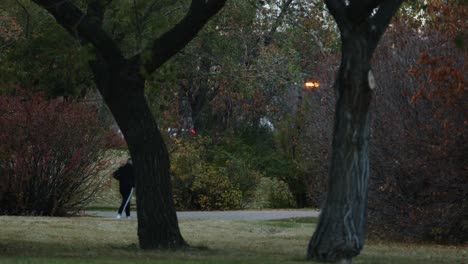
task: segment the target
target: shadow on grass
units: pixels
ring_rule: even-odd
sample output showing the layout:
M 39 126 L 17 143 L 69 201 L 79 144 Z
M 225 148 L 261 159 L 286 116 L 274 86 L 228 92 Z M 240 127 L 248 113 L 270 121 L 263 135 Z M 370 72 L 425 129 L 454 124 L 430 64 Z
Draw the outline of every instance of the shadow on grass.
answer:
M 0 242 L 0 263 L 44 264 L 53 263 L 75 264 L 120 263 L 168 263 L 172 264 L 187 263 L 227 264 L 242 263 L 250 264 L 263 263 L 270 263 L 274 264 L 285 263 L 303 263 L 305 259 L 295 257 L 281 256 L 258 254 L 233 250 L 223 249 L 213 249 L 203 245 L 196 245 L 185 247 L 178 249 L 166 249 L 144 250 L 140 249 L 137 244 L 133 243 L 127 244 L 105 244 L 97 246 L 88 247 L 79 243 L 75 246 L 67 246 L 60 243 L 50 242 L 38 242 L 9 239 Z
M 126 263 L 148 263 L 177 264 L 188 263 L 227 264 L 242 263 L 249 264 L 260 263 L 318 263 L 305 260 L 305 256 L 281 256 L 261 254 L 224 249 L 212 249 L 204 245 L 196 245 L 173 250 L 141 250 L 135 243 L 125 244 L 108 244 L 100 246 L 87 247 L 83 246 L 77 247 L 67 247 L 59 243 L 50 243 L 21 241 L 9 239 L 0 243 L 0 263 L 29 264 L 53 264 L 58 263 L 69 264 Z M 452 259 L 441 256 L 417 254 L 410 251 L 397 253 L 388 248 L 389 252 L 382 252 L 367 249 L 362 255 L 355 259 L 353 263 L 380 263 L 384 264 L 389 263 L 415 264 L 420 263 L 459 263 L 456 258 Z

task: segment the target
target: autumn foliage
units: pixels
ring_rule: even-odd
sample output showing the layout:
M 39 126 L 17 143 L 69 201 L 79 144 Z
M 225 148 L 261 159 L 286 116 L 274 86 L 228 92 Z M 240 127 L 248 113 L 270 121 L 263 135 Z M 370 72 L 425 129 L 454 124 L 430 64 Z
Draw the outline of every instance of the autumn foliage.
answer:
M 61 99 L 47 100 L 41 95 L 35 95 L 29 96 L 22 92 L 17 96 L 0 96 L 0 214 L 27 215 L 63 215 L 77 212 L 88 202 L 100 185 L 101 180 L 97 173 L 106 166 L 103 159 L 104 143 L 103 130 L 95 114 L 95 108 L 89 105 L 65 101 Z
M 468 240 L 468 200 L 468 176 L 466 158 L 467 149 L 466 118 L 467 109 L 466 80 L 466 48 L 458 47 L 457 38 L 460 27 L 455 23 L 461 20 L 453 18 L 466 15 L 466 8 L 444 5 L 438 6 L 431 5 L 427 11 L 430 19 L 425 29 L 418 31 L 402 23 L 396 23 L 383 40 L 380 55 L 375 59 L 378 71 L 386 74 L 379 82 L 380 89 L 376 92 L 376 99 L 373 131 L 372 174 L 370 193 L 370 235 L 400 240 L 432 241 L 442 243 L 462 243 Z

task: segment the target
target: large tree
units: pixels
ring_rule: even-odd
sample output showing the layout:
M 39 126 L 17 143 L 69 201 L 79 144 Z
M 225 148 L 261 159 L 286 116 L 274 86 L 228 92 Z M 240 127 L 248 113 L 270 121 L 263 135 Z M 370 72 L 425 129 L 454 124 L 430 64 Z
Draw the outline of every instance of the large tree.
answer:
M 327 7 L 334 18 L 340 31 L 342 45 L 341 50 L 342 54 L 341 63 L 334 86 L 337 96 L 334 131 L 332 147 L 333 150 L 329 177 L 327 198 L 316 230 L 310 241 L 308 248 L 308 258 L 324 261 L 351 263 L 353 257 L 357 256 L 363 247 L 364 242 L 367 212 L 367 200 L 369 172 L 369 155 L 370 121 L 369 108 L 372 92 L 376 85 L 371 69 L 371 59 L 380 39 L 403 0 L 325 0 Z
M 84 12 L 70 1 L 56 0 L 32 0 L 37 4 L 47 10 L 63 28 L 81 41 L 90 43 L 95 51 L 95 58 L 90 62 L 96 85 L 103 98 L 113 115 L 124 136 L 134 163 L 134 172 L 136 176 L 136 195 L 138 207 L 138 235 L 140 247 L 144 249 L 163 248 L 173 248 L 187 245 L 181 236 L 173 203 L 171 182 L 169 171 L 169 159 L 167 149 L 144 95 L 144 91 L 146 78 L 189 43 L 209 20 L 213 16 L 224 6 L 226 0 L 192 0 L 188 11 L 181 21 L 169 30 L 152 41 L 150 46 L 131 57 L 125 57 L 123 52 L 119 48 L 116 41 L 103 28 L 103 23 L 105 8 L 112 0 L 88 0 L 87 11 Z

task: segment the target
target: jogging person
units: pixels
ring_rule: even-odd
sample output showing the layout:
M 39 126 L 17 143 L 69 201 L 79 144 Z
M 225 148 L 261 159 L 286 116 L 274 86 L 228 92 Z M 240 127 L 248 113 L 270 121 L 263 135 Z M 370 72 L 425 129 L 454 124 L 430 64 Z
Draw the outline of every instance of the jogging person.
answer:
M 134 177 L 132 161 L 131 159 L 128 159 L 126 164 L 120 167 L 113 173 L 113 177 L 119 181 L 119 190 L 122 197 L 122 201 L 116 217 L 117 219 L 121 218 L 123 210 L 125 209 L 126 217 L 130 219 L 130 204 L 132 189 L 134 186 Z

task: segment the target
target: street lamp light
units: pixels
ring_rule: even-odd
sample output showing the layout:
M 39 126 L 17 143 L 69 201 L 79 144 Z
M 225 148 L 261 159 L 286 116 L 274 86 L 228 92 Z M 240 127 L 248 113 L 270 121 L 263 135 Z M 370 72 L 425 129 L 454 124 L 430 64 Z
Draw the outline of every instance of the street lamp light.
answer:
M 307 81 L 306 83 L 305 81 L 305 85 L 304 83 L 306 89 L 315 89 L 320 87 L 320 83 L 317 81 Z

